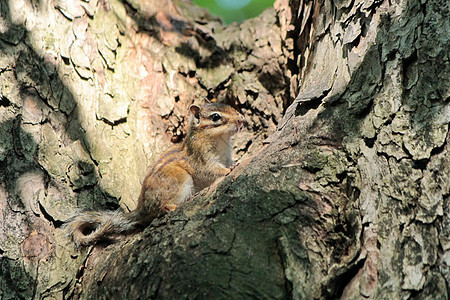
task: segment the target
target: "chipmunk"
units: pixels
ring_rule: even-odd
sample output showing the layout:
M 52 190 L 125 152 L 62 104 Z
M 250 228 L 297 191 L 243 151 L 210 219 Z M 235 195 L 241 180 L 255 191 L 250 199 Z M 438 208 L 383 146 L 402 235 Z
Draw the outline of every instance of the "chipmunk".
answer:
M 186 136 L 182 143 L 171 146 L 151 168 L 143 183 L 136 209 L 128 213 L 120 211 L 105 212 L 91 211 L 84 212 L 70 219 L 65 226 L 73 240 L 77 246 L 85 246 L 106 240 L 110 240 L 120 235 L 131 233 L 147 227 L 154 219 L 174 210 L 197 192 L 209 186 L 219 178 L 228 174 L 233 164 L 231 156 L 231 143 L 230 138 L 241 129 L 245 121 L 242 115 L 229 106 L 218 103 L 208 103 L 202 106 L 194 105 L 189 106 L 190 114 L 189 125 Z

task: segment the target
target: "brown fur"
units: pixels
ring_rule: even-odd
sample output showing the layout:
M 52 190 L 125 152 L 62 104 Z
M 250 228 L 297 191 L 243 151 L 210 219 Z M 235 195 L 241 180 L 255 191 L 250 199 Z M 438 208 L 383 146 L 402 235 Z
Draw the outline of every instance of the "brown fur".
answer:
M 185 139 L 182 143 L 169 148 L 151 168 L 143 183 L 136 210 L 129 213 L 117 212 L 84 212 L 72 218 L 65 226 L 76 245 L 83 246 L 96 243 L 102 240 L 112 239 L 117 235 L 129 233 L 149 225 L 152 220 L 176 208 L 191 197 L 195 193 L 212 184 L 215 180 L 228 174 L 232 165 L 230 137 L 240 129 L 245 122 L 242 116 L 237 111 L 230 107 L 222 104 L 206 104 L 202 106 L 191 105 L 190 110 L 191 114 L 188 131 Z M 213 121 L 213 114 L 219 114 L 221 119 Z

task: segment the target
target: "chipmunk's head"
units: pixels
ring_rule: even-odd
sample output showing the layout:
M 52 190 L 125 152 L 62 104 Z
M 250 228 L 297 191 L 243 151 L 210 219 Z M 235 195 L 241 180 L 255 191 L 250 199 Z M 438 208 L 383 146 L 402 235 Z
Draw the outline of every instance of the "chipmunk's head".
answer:
M 190 113 L 190 119 L 189 126 L 191 131 L 202 132 L 212 137 L 231 136 L 240 130 L 246 122 L 243 116 L 230 106 L 219 103 L 208 103 L 200 106 L 196 105 L 192 105 L 189 107 Z

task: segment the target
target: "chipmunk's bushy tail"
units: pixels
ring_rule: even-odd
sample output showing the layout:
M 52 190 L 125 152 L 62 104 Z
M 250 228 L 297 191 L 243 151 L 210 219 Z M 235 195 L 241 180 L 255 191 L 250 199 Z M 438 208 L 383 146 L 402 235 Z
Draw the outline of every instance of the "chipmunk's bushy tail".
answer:
M 129 233 L 135 230 L 140 226 L 131 213 L 125 213 L 121 211 L 85 211 L 87 212 L 82 212 L 68 220 L 64 226 L 68 234 L 77 246 L 77 247 L 91 245 L 98 242 L 111 240 L 119 235 Z

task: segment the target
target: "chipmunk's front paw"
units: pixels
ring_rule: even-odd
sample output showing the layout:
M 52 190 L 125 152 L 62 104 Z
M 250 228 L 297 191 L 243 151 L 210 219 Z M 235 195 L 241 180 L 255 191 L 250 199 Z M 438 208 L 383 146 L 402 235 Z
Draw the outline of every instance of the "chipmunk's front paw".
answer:
M 177 205 L 171 204 L 167 204 L 163 206 L 162 205 L 162 210 L 166 211 L 164 212 L 169 212 L 174 211 L 177 207 Z
M 240 164 L 241 163 L 235 163 L 237 164 L 233 164 L 230 168 L 230 172 L 237 168 Z

